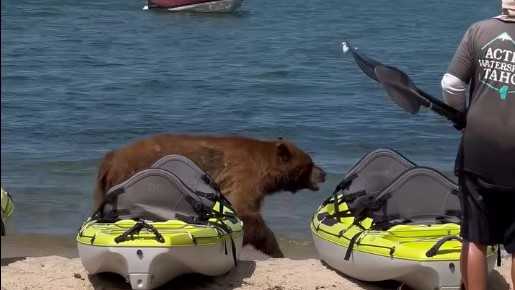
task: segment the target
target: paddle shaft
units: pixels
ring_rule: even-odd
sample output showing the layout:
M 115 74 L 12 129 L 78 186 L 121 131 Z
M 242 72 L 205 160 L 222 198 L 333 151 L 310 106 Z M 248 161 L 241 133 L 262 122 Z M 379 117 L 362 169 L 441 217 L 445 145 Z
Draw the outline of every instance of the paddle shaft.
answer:
M 465 126 L 465 122 L 464 113 L 461 112 L 446 104 L 439 99 L 432 96 L 420 89 L 416 88 L 417 93 L 419 93 L 423 98 L 427 100 L 429 108 L 438 114 L 445 117 L 449 120 L 453 122 L 456 127 L 461 129 Z

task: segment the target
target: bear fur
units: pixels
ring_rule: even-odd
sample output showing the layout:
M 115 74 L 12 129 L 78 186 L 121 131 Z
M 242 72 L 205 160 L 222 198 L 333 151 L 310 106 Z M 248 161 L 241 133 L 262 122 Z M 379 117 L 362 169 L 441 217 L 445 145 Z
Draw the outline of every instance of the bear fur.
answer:
M 318 184 L 325 181 L 325 172 L 319 167 L 315 165 L 309 155 L 290 142 L 281 139 L 267 141 L 235 136 L 205 136 L 160 134 L 139 140 L 133 143 L 107 153 L 101 162 L 97 176 L 94 200 L 96 209 L 100 204 L 106 192 L 113 186 L 122 182 L 137 172 L 150 167 L 156 161 L 164 156 L 172 154 L 182 155 L 190 159 L 211 176 L 218 184 L 222 193 L 232 204 L 237 214 L 244 221 L 244 244 L 251 244 L 257 249 L 273 257 L 284 257 L 273 233 L 265 223 L 260 211 L 265 196 L 279 191 L 286 191 L 295 192 L 303 189 L 318 190 Z

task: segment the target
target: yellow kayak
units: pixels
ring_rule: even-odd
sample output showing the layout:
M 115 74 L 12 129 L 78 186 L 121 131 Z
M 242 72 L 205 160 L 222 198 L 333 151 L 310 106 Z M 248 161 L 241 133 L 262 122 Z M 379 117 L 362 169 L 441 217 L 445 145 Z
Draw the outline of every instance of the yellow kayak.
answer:
M 6 233 L 6 225 L 7 221 L 12 214 L 14 210 L 14 204 L 12 199 L 9 193 L 3 189 L 3 186 L 1 189 L 1 234 L 3 237 Z
M 236 264 L 241 250 L 243 238 L 243 223 L 236 215 L 229 202 L 223 197 L 214 181 L 190 160 L 182 156 L 168 155 L 157 161 L 151 168 L 140 171 L 122 183 L 111 188 L 106 194 L 104 202 L 82 226 L 76 237 L 80 258 L 87 271 L 91 274 L 106 272 L 116 273 L 126 278 L 132 288 L 144 290 L 156 288 L 182 274 L 189 273 L 196 273 L 213 276 L 224 274 L 233 268 Z
M 335 269 L 349 276 L 366 281 L 398 280 L 415 289 L 427 290 L 442 289 L 460 289 L 461 281 L 459 262 L 462 244 L 460 236 L 460 210 L 457 185 L 441 173 L 431 168 L 418 166 L 393 150 L 387 149 L 378 149 L 366 155 L 352 167 L 330 197 L 317 209 L 312 218 L 310 226 L 315 246 L 322 260 Z M 495 250 L 490 248 L 488 254 L 488 265 L 491 270 L 496 260 Z

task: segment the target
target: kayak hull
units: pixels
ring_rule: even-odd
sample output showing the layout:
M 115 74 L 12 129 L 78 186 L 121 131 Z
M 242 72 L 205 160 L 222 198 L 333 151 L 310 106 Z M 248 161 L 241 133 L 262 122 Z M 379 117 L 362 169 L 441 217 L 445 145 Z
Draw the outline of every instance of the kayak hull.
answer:
M 364 281 L 374 281 L 395 280 L 400 281 L 413 288 L 413 289 L 430 290 L 438 289 L 443 290 L 459 290 L 461 278 L 459 259 L 444 261 L 433 261 L 429 260 L 425 262 L 419 261 L 397 259 L 358 251 L 354 250 L 348 260 L 344 260 L 347 247 L 332 243 L 321 238 L 317 235 L 313 234 L 314 244 L 319 254 L 321 260 L 332 268 L 349 276 Z M 493 269 L 495 262 L 495 255 L 488 255 L 488 265 L 489 271 Z
M 438 242 L 450 236 L 455 237 L 459 234 L 460 228 L 458 224 L 452 223 L 405 224 L 394 226 L 386 230 L 375 230 L 371 228 L 372 221 L 369 217 L 360 222 L 355 222 L 353 217 L 342 217 L 339 222 L 335 219 L 331 218 L 329 213 L 333 212 L 333 203 L 321 206 L 312 218 L 311 229 L 314 245 L 322 261 L 332 268 L 348 276 L 364 281 L 374 281 L 397 280 L 415 289 L 425 290 L 446 289 L 461 289 L 460 257 L 462 245 L 460 241 L 453 239 L 441 244 L 432 256 L 428 254 Z M 493 269 L 496 261 L 495 249 L 489 246 L 487 259 L 489 272 Z M 340 209 L 343 213 L 347 208 L 346 203 L 341 203 Z
M 79 255 L 86 270 L 91 274 L 107 272 L 116 273 L 124 277 L 130 284 L 133 289 L 147 290 L 156 288 L 183 274 L 192 273 L 197 273 L 210 276 L 218 276 L 231 270 L 234 266 L 232 247 L 225 240 L 221 240 L 217 243 L 209 245 L 168 247 L 106 247 L 78 244 Z M 240 254 L 242 239 L 241 235 L 234 238 L 236 257 Z
M 225 0 L 207 1 L 203 0 L 197 1 L 193 1 L 159 0 L 149 0 L 148 4 L 146 7 L 151 9 L 154 8 L 162 8 L 166 9 L 170 11 L 184 11 L 204 13 L 213 12 L 225 13 L 234 11 L 240 7 L 243 1 L 244 0 Z
M 243 239 L 243 222 L 236 217 L 227 216 L 222 218 L 211 218 L 208 223 L 198 224 L 187 223 L 180 220 L 169 220 L 160 222 L 138 221 L 126 219 L 110 223 L 90 219 L 85 222 L 76 237 L 79 256 L 84 267 L 90 274 L 110 272 L 121 275 L 131 285 L 132 289 L 145 290 L 153 289 L 166 283 L 183 274 L 196 273 L 211 276 L 218 276 L 231 270 L 236 264 L 241 251 Z M 231 211 L 225 207 L 225 212 Z

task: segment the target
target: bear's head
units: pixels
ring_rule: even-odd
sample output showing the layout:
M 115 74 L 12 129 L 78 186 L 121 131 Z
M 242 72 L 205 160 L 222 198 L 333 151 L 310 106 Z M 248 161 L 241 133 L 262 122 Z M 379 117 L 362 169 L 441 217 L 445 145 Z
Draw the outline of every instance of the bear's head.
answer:
M 324 182 L 326 173 L 320 167 L 316 166 L 311 158 L 307 153 L 300 149 L 292 143 L 284 140 L 281 137 L 279 140 L 275 141 L 273 158 L 275 159 L 275 166 L 274 175 L 275 182 L 273 191 L 280 190 L 289 191 L 293 193 L 303 189 L 309 189 L 315 191 L 319 190 L 319 184 Z

